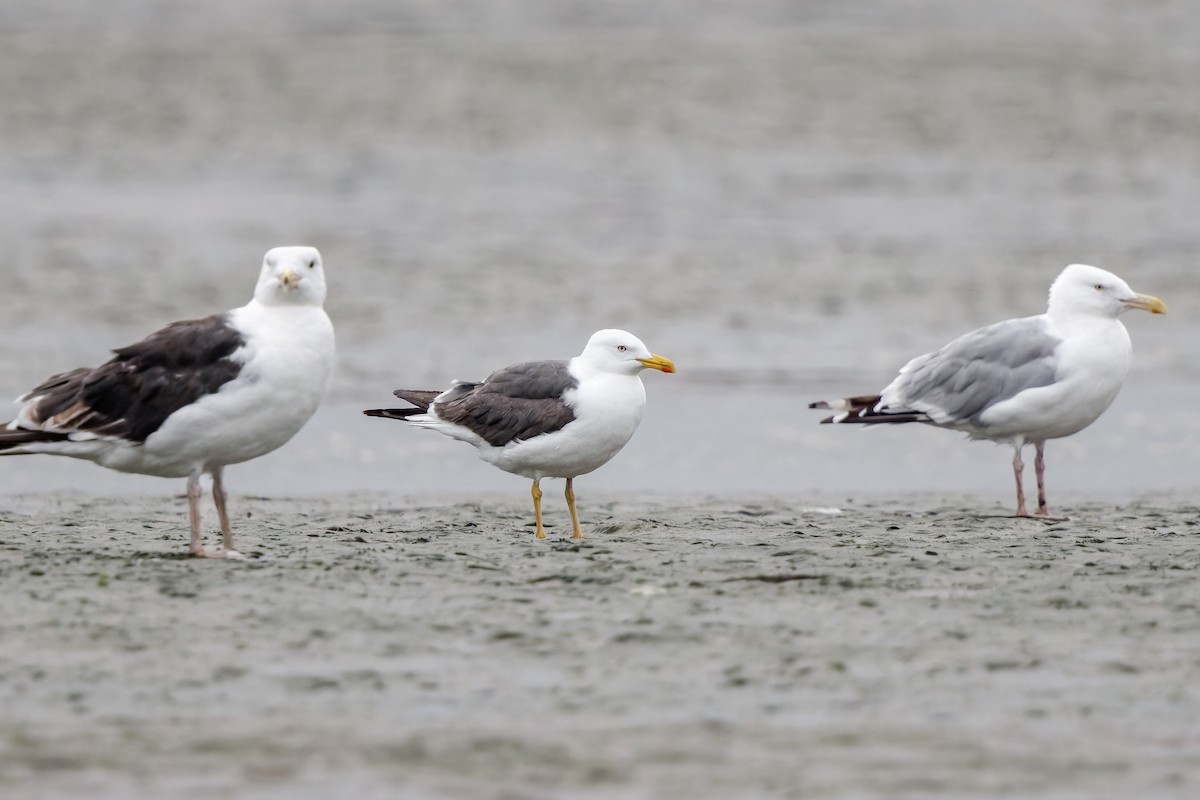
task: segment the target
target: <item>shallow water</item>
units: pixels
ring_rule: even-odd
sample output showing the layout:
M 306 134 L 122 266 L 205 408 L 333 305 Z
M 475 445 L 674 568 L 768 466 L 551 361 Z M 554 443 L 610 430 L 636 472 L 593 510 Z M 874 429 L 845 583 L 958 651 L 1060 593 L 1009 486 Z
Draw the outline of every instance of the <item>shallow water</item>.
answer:
M 807 400 L 880 388 L 906 359 L 987 321 L 1040 312 L 1049 281 L 1067 261 L 1098 262 L 1169 303 L 1168 318 L 1130 317 L 1137 364 L 1117 405 L 1090 430 L 1049 450 L 1051 490 L 1090 490 L 1098 497 L 1194 486 L 1200 424 L 1183 400 L 1197 389 L 1196 267 L 1200 107 L 1194 102 L 1200 17 L 1178 2 L 1136 10 L 1090 4 L 932 4 L 924 15 L 886 2 L 831 9 L 824 4 L 605 4 L 351 4 L 334 16 L 321 5 L 214 3 L 202 10 L 128 1 L 98 16 L 89 4 L 13 5 L 0 14 L 0 176 L 5 311 L 0 340 L 0 386 L 14 396 L 49 373 L 89 362 L 169 321 L 244 303 L 267 247 L 302 241 L 322 248 L 341 352 L 337 387 L 311 427 L 287 450 L 233 472 L 235 491 L 306 494 L 332 489 L 520 490 L 455 443 L 356 416 L 402 385 L 435 387 L 529 357 L 570 357 L 597 327 L 626 326 L 681 365 L 678 376 L 649 376 L 650 412 L 629 451 L 580 486 L 631 492 L 968 489 L 1010 495 L 1007 452 L 926 429 L 863 434 L 817 427 Z M 0 463 L 0 492 L 76 487 L 103 493 L 162 491 L 161 484 L 47 458 Z

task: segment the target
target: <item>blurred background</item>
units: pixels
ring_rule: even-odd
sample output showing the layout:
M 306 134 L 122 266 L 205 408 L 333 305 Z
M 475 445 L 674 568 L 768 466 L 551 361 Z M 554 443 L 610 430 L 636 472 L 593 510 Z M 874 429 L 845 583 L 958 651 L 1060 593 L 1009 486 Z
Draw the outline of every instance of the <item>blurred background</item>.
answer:
M 1128 314 L 1136 365 L 1109 414 L 1083 433 L 1048 447 L 1050 502 L 1064 493 L 1118 501 L 1200 484 L 1196 305 L 1200 256 L 1200 10 L 1187 0 L 966 2 L 717 0 L 211 0 L 202 4 L 145 0 L 9 0 L 0 7 L 0 286 L 0 392 L 15 397 L 51 373 L 90 363 L 171 321 L 235 307 L 249 299 L 264 251 L 278 244 L 315 244 L 325 258 L 341 362 L 332 395 L 309 427 L 281 452 L 230 470 L 231 491 L 277 495 L 376 489 L 404 493 L 524 492 L 518 480 L 481 463 L 466 445 L 358 414 L 362 408 L 391 404 L 393 387 L 436 388 L 524 359 L 571 357 L 598 327 L 626 327 L 680 366 L 678 375 L 647 374 L 648 413 L 630 447 L 579 487 L 583 493 L 775 494 L 970 491 L 1011 507 L 1009 450 L 917 426 L 866 433 L 819 424 L 808 400 L 880 389 L 907 359 L 989 321 L 1042 312 L 1050 280 L 1069 262 L 1097 263 L 1169 303 L 1169 317 Z M 168 484 L 57 458 L 0 459 L 0 492 L 60 491 L 160 493 Z

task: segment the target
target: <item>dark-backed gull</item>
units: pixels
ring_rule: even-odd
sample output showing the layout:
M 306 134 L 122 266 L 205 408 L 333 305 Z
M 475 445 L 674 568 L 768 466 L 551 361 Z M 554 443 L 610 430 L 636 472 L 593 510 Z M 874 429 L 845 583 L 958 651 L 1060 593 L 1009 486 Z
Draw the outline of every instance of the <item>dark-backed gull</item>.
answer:
M 671 360 L 652 354 L 638 338 L 624 331 L 608 329 L 594 333 L 581 354 L 569 360 L 529 361 L 498 370 L 481 382 L 456 382 L 446 391 L 396 389 L 394 395 L 413 404 L 416 408 L 365 410 L 364 414 L 406 421 L 475 445 L 481 459 L 503 470 L 531 479 L 537 538 L 545 538 L 541 510 L 541 478 L 566 478 L 565 496 L 571 518 L 573 538 L 582 538 L 573 491 L 573 479 L 601 467 L 625 446 L 637 428 L 645 409 L 645 391 L 639 373 L 647 368 L 669 373 L 676 371 Z
M 839 412 L 821 422 L 869 424 L 919 422 L 965 432 L 971 439 L 986 439 L 1013 446 L 1018 516 L 1027 516 L 1022 483 L 1022 448 L 1029 443 L 1036 447 L 1035 467 L 1038 489 L 1037 517 L 1049 517 L 1044 485 L 1044 451 L 1046 440 L 1072 435 L 1095 421 L 1116 397 L 1132 361 L 1130 337 L 1117 316 L 1130 309 L 1142 309 L 1158 315 L 1166 312 L 1165 304 L 1155 297 L 1135 293 L 1121 278 L 1093 266 L 1074 264 L 1065 268 L 1051 285 L 1047 313 L 1000 322 L 963 335 L 938 350 L 912 359 L 880 394 L 811 403 L 810 408 L 829 409 Z
M 189 548 L 192 555 L 237 558 L 227 513 L 223 468 L 269 453 L 289 441 L 315 412 L 331 378 L 334 361 L 334 332 L 322 305 L 327 291 L 320 253 L 310 246 L 277 247 L 267 252 L 252 300 L 241 308 L 199 319 L 173 323 L 135 344 L 115 350 L 115 356 L 97 368 L 81 368 L 53 376 L 18 399 L 18 417 L 0 430 L 0 455 L 41 453 L 82 458 L 119 471 L 166 477 L 186 477 L 190 533 Z M 222 550 L 209 554 L 200 542 L 200 476 L 206 472 L 212 475 L 212 491 L 222 533 Z

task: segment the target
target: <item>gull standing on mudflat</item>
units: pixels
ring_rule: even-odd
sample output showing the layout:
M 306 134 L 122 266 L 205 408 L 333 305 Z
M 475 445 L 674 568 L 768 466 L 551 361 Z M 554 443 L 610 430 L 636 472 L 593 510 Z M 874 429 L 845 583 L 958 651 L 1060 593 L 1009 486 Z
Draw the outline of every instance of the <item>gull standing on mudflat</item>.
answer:
M 971 439 L 986 439 L 1011 445 L 1017 493 L 1017 516 L 1027 516 L 1023 490 L 1021 449 L 1027 444 L 1034 444 L 1038 497 L 1037 516 L 1048 517 L 1044 481 L 1044 451 L 1046 440 L 1072 435 L 1094 422 L 1116 397 L 1131 364 L 1130 337 L 1117 316 L 1130 309 L 1141 309 L 1157 315 L 1167 312 L 1161 299 L 1136 293 L 1114 274 L 1092 266 L 1073 264 L 1062 271 L 1050 288 L 1046 314 L 1000 322 L 963 335 L 938 350 L 912 359 L 880 394 L 813 403 L 808 407 L 838 411 L 821 422 L 870 424 L 919 422 L 965 432 Z
M 581 538 L 572 480 L 605 464 L 630 440 L 644 414 L 645 392 L 639 373 L 647 367 L 671 374 L 676 370 L 671 360 L 651 353 L 638 338 L 622 330 L 607 329 L 594 333 L 581 354 L 569 360 L 549 360 L 518 363 L 495 372 L 481 382 L 456 382 L 446 391 L 396 389 L 394 394 L 416 408 L 364 410 L 365 415 L 397 419 L 437 431 L 477 447 L 481 459 L 503 470 L 531 479 L 537 538 L 544 538 L 539 480 L 549 477 L 566 479 L 565 496 L 571 518 L 573 538 Z
M 252 299 L 246 306 L 200 319 L 173 323 L 133 345 L 115 350 L 114 357 L 97 368 L 81 368 L 53 376 L 17 400 L 21 405 L 16 419 L 0 429 L 0 456 L 41 453 L 85 459 L 119 471 L 166 477 L 186 477 L 190 535 L 189 550 L 195 556 L 241 558 L 234 545 L 226 508 L 223 468 L 269 453 L 289 441 L 314 413 L 330 381 L 334 363 L 334 331 L 323 308 L 326 286 L 320 253 L 310 246 L 277 247 L 267 252 Z M 200 476 L 206 472 L 212 475 L 212 491 L 222 534 L 222 550 L 209 554 L 200 542 Z

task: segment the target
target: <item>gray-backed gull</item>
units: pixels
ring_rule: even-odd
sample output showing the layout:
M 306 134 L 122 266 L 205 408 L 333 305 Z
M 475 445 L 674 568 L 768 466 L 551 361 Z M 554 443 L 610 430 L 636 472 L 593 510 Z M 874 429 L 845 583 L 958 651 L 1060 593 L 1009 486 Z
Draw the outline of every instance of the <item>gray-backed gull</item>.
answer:
M 1049 517 L 1044 485 L 1044 451 L 1046 440 L 1072 435 L 1095 421 L 1116 397 L 1132 361 L 1130 337 L 1117 316 L 1130 309 L 1141 309 L 1156 314 L 1166 313 L 1165 304 L 1155 297 L 1135 293 L 1121 278 L 1093 266 L 1074 264 L 1065 268 L 1051 285 L 1047 313 L 1000 322 L 963 335 L 938 350 L 912 359 L 880 394 L 813 403 L 809 407 L 838 411 L 822 422 L 869 424 L 919 422 L 965 432 L 971 439 L 986 439 L 1013 446 L 1018 516 L 1027 516 L 1022 483 L 1022 448 L 1029 443 L 1036 447 L 1035 467 L 1038 489 L 1037 516 Z

